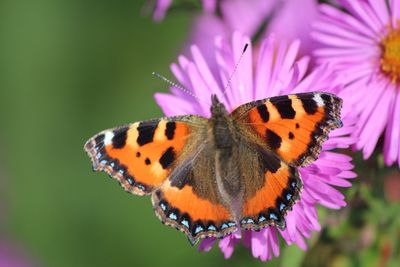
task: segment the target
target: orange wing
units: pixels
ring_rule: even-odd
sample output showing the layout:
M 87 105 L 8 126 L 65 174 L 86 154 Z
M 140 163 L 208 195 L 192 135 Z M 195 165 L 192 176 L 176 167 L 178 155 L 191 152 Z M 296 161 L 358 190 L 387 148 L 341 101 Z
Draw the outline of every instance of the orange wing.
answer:
M 296 167 L 290 166 L 268 152 L 261 152 L 261 166 L 263 166 L 263 173 L 262 177 L 254 177 L 262 179 L 263 183 L 256 191 L 250 189 L 246 191 L 252 191 L 252 195 L 246 195 L 242 212 L 242 219 L 240 220 L 241 228 L 244 229 L 258 230 L 270 225 L 277 226 L 281 229 L 285 229 L 286 225 L 285 218 L 287 211 L 292 209 L 292 207 L 300 197 L 300 192 L 302 188 L 302 182 Z
M 187 162 L 182 164 L 182 167 L 174 171 L 163 185 L 153 193 L 152 198 L 153 206 L 158 217 L 166 224 L 176 228 L 186 234 L 192 245 L 196 244 L 200 238 L 211 237 L 220 238 L 237 230 L 237 226 L 233 219 L 228 207 L 224 205 L 219 193 L 215 177 L 215 167 L 214 156 L 209 146 L 205 145 L 201 147 L 199 153 L 192 158 L 187 159 Z
M 195 116 L 182 116 L 146 121 L 104 131 L 91 138 L 85 145 L 85 149 L 91 158 L 94 170 L 104 171 L 119 181 L 125 190 L 139 195 L 152 194 L 152 202 L 157 215 L 164 224 L 178 228 L 187 235 L 193 245 L 201 238 L 214 236 L 221 237 L 236 230 L 236 224 L 232 221 L 230 212 L 222 203 L 215 180 L 215 166 L 214 157 L 207 142 L 207 119 Z
M 234 110 L 231 115 L 233 119 L 240 123 L 244 130 L 243 134 L 248 136 L 267 149 L 274 152 L 287 163 L 294 166 L 303 166 L 309 164 L 317 158 L 320 152 L 322 143 L 327 139 L 329 132 L 333 129 L 341 127 L 340 112 L 342 104 L 342 100 L 334 95 L 326 93 L 304 93 L 300 94 L 274 97 L 245 104 Z
M 92 161 L 94 170 L 104 171 L 114 178 L 118 180 L 125 190 L 132 193 L 140 195 L 149 194 L 163 183 L 171 172 L 179 163 L 180 159 L 187 149 L 189 143 L 193 137 L 192 132 L 198 132 L 199 125 L 206 125 L 207 120 L 203 118 L 195 116 L 182 116 L 178 117 L 165 118 L 139 122 L 113 129 L 103 131 L 87 141 L 85 145 L 85 149 Z

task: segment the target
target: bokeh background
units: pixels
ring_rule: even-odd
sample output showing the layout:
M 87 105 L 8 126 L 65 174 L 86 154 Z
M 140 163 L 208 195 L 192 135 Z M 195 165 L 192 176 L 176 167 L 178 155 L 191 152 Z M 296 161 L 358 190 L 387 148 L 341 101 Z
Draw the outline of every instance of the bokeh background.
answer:
M 321 223 L 325 228 L 310 240 L 310 250 L 306 253 L 293 246 L 284 248 L 279 258 L 265 264 L 253 258 L 247 250 L 239 248 L 227 262 L 217 248 L 208 253 L 198 253 L 196 248 L 191 247 L 183 234 L 162 225 L 153 213 L 149 198 L 126 194 L 115 181 L 110 180 L 105 173 L 92 173 L 90 161 L 83 150 L 83 143 L 98 131 L 130 122 L 161 116 L 161 112 L 153 100 L 153 94 L 158 91 L 167 91 L 167 85 L 150 75 L 155 70 L 170 78 L 169 64 L 175 60 L 190 29 L 192 13 L 173 9 L 162 23 L 152 21 L 151 14 L 144 12 L 144 1 L 128 0 L 1 0 L 0 5 L 0 267 L 27 266 L 77 267 L 82 266 L 319 266 L 399 266 L 400 209 L 399 205 L 400 175 L 397 168 L 384 168 L 381 156 L 376 154 L 365 168 L 356 168 L 360 178 L 346 193 L 349 206 L 341 211 L 320 211 Z M 15 265 L 6 265 L 6 257 Z M 361 163 L 361 157 L 357 154 L 355 161 Z

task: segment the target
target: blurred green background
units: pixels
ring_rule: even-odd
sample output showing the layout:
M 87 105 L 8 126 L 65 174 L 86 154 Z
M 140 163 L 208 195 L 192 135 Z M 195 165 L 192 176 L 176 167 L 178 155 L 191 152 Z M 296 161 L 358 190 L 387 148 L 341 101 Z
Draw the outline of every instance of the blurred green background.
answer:
M 220 251 L 215 248 L 209 253 L 198 253 L 196 248 L 191 247 L 183 234 L 161 225 L 153 212 L 149 198 L 126 194 L 115 181 L 111 181 L 105 173 L 92 173 L 90 161 L 83 150 L 84 141 L 100 130 L 134 121 L 160 116 L 161 112 L 153 100 L 155 91 L 166 91 L 167 86 L 152 76 L 152 71 L 157 71 L 170 78 L 169 64 L 175 60 L 189 29 L 192 14 L 188 12 L 175 12 L 161 23 L 153 23 L 150 14 L 142 15 L 144 1 L 128 0 L 101 1 L 87 0 L 1 0 L 0 6 L 0 239 L 10 240 L 22 247 L 25 255 L 41 266 L 69 267 L 90 266 L 296 266 L 324 266 L 329 258 L 330 266 L 352 266 L 355 258 L 357 266 L 380 266 L 382 242 L 384 246 L 390 242 L 389 266 L 398 266 L 398 243 L 390 241 L 399 237 L 398 215 L 400 210 L 397 199 L 388 213 L 382 186 L 375 187 L 373 177 L 383 176 L 363 170 L 364 175 L 372 178 L 363 184 L 355 185 L 348 193 L 349 200 L 355 203 L 357 210 L 344 209 L 340 212 L 321 212 L 322 224 L 334 224 L 331 230 L 322 231 L 319 242 L 316 235 L 311 242 L 311 250 L 307 255 L 294 246 L 283 250 L 280 257 L 269 263 L 262 263 L 251 257 L 250 252 L 242 248 L 236 250 L 232 260 L 225 261 Z M 357 245 L 366 224 L 375 239 L 366 249 Z M 347 221 L 340 218 L 352 214 L 354 219 Z M 378 161 L 369 164 L 382 168 Z M 364 222 L 375 219 L 372 225 Z M 371 193 L 371 187 L 379 191 Z
M 6 212 L 1 234 L 16 240 L 43 266 L 150 266 L 185 264 L 195 265 L 203 261 L 223 261 L 218 253 L 200 254 L 191 247 L 183 235 L 172 229 L 162 226 L 154 214 L 149 199 L 126 194 L 116 182 L 112 181 L 103 173 L 92 173 L 90 161 L 83 149 L 84 142 L 99 130 L 147 118 L 156 117 L 162 114 L 152 98 L 155 91 L 166 90 L 167 86 L 152 76 L 152 71 L 158 71 L 170 77 L 169 64 L 174 61 L 184 39 L 189 23 L 189 15 L 183 13 L 172 16 L 163 23 L 153 23 L 150 13 L 146 16 L 140 15 L 145 1 L 127 0 L 100 1 L 88 0 L 2 0 L 0 8 L 0 78 L 0 156 L 2 187 L 1 201 L 6 201 Z

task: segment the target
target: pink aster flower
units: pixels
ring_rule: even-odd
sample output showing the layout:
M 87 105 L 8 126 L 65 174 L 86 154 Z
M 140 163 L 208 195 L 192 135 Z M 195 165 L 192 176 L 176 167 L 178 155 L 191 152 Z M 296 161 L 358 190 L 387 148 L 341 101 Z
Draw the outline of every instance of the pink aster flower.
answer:
M 354 148 L 362 150 L 365 159 L 370 157 L 376 146 L 381 135 L 384 134 L 384 141 L 383 152 L 386 165 L 391 165 L 397 161 L 400 167 L 400 19 L 400 0 L 367 0 L 337 0 L 342 6 L 336 7 L 324 4 L 320 6 L 321 18 L 315 25 L 315 31 L 313 35 L 323 46 L 315 51 L 319 63 L 323 64 L 327 62 L 334 63 L 334 69 L 342 76 L 342 80 L 346 85 L 346 89 L 343 93 L 343 98 L 353 106 L 354 112 L 359 115 L 358 128 L 354 133 L 354 137 L 360 137 Z
M 168 9 L 169 9 L 173 2 L 173 0 L 149 0 L 151 1 L 147 4 L 152 4 L 152 2 L 154 6 L 153 17 L 154 20 L 159 21 L 163 20 Z M 214 12 L 216 8 L 216 1 L 218 0 L 201 0 L 202 6 L 203 6 L 203 10 L 207 12 Z
M 213 69 L 212 61 L 215 55 L 211 54 L 213 41 L 216 36 L 222 36 L 228 38 L 235 31 L 239 31 L 246 35 L 251 36 L 252 40 L 257 39 L 263 39 L 273 32 L 278 40 L 288 43 L 296 39 L 300 39 L 302 43 L 299 53 L 303 55 L 310 54 L 315 47 L 315 43 L 312 39 L 310 35 L 312 28 L 312 24 L 318 17 L 318 0 L 252 0 L 221 0 L 217 3 L 219 13 L 204 13 L 195 17 L 188 40 L 189 47 L 184 52 L 190 51 L 190 44 L 196 44 L 203 51 L 203 55 L 209 63 Z
M 191 46 L 191 58 L 180 56 L 177 63 L 171 65 L 172 71 L 179 82 L 192 93 L 188 94 L 171 87 L 171 93 L 156 93 L 155 99 L 167 116 L 187 114 L 196 114 L 206 117 L 210 117 L 210 110 L 209 99 L 211 94 L 216 94 L 225 105 L 229 111 L 242 104 L 259 99 L 292 93 L 319 91 L 330 92 L 341 96 L 342 88 L 335 76 L 327 65 L 322 66 L 310 72 L 308 68 L 309 58 L 305 57 L 297 59 L 300 45 L 300 41 L 295 41 L 288 44 L 282 42 L 278 43 L 274 35 L 263 40 L 257 57 L 253 57 L 253 52 L 250 44 L 231 81 L 230 87 L 224 96 L 222 92 L 246 43 L 251 43 L 249 38 L 235 32 L 229 42 L 223 38 L 216 38 L 214 47 L 215 59 L 218 68 L 212 71 L 197 46 Z M 344 197 L 335 187 L 351 187 L 349 180 L 356 175 L 351 171 L 353 167 L 350 157 L 332 150 L 336 148 L 347 148 L 356 141 L 347 135 L 355 130 L 353 126 L 355 119 L 345 103 L 342 112 L 342 119 L 344 126 L 331 132 L 329 140 L 324 143 L 322 152 L 318 160 L 306 167 L 300 169 L 304 187 L 300 200 L 286 216 L 286 230 L 281 231 L 274 227 L 268 227 L 258 232 L 249 231 L 237 232 L 225 237 L 219 242 L 219 246 L 227 259 L 234 253 L 234 246 L 242 240 L 251 251 L 253 256 L 265 261 L 279 255 L 279 242 L 278 235 L 282 236 L 288 245 L 295 244 L 305 250 L 307 246 L 304 239 L 310 237 L 313 231 L 319 231 L 321 227 L 318 221 L 316 205 L 319 204 L 332 209 L 338 209 L 346 205 Z M 203 241 L 198 248 L 203 251 L 209 251 L 216 241 L 213 237 Z M 191 95 L 195 94 L 199 98 L 206 101 L 198 101 Z
M 196 44 L 203 52 L 203 56 L 210 62 L 214 56 L 206 52 L 212 50 L 213 39 L 217 36 L 229 37 L 235 31 L 239 31 L 253 38 L 257 37 L 263 39 L 271 33 L 275 33 L 278 39 L 286 42 L 290 42 L 296 39 L 300 39 L 302 43 L 300 54 L 309 54 L 315 46 L 310 34 L 312 22 L 318 18 L 318 0 L 227 0 L 202 0 L 203 12 L 194 16 L 193 25 L 188 40 L 188 44 Z M 159 21 L 163 19 L 167 11 L 174 1 L 170 0 L 157 0 L 149 2 L 155 3 L 153 16 L 154 20 Z

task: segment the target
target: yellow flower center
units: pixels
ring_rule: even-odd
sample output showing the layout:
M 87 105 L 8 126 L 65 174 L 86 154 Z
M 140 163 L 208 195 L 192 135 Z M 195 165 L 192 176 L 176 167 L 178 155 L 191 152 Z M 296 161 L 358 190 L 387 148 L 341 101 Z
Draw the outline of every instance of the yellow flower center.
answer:
M 381 67 L 382 71 L 391 77 L 391 80 L 395 83 L 400 81 L 400 28 L 395 29 L 391 29 L 389 33 L 382 41 L 382 48 Z

